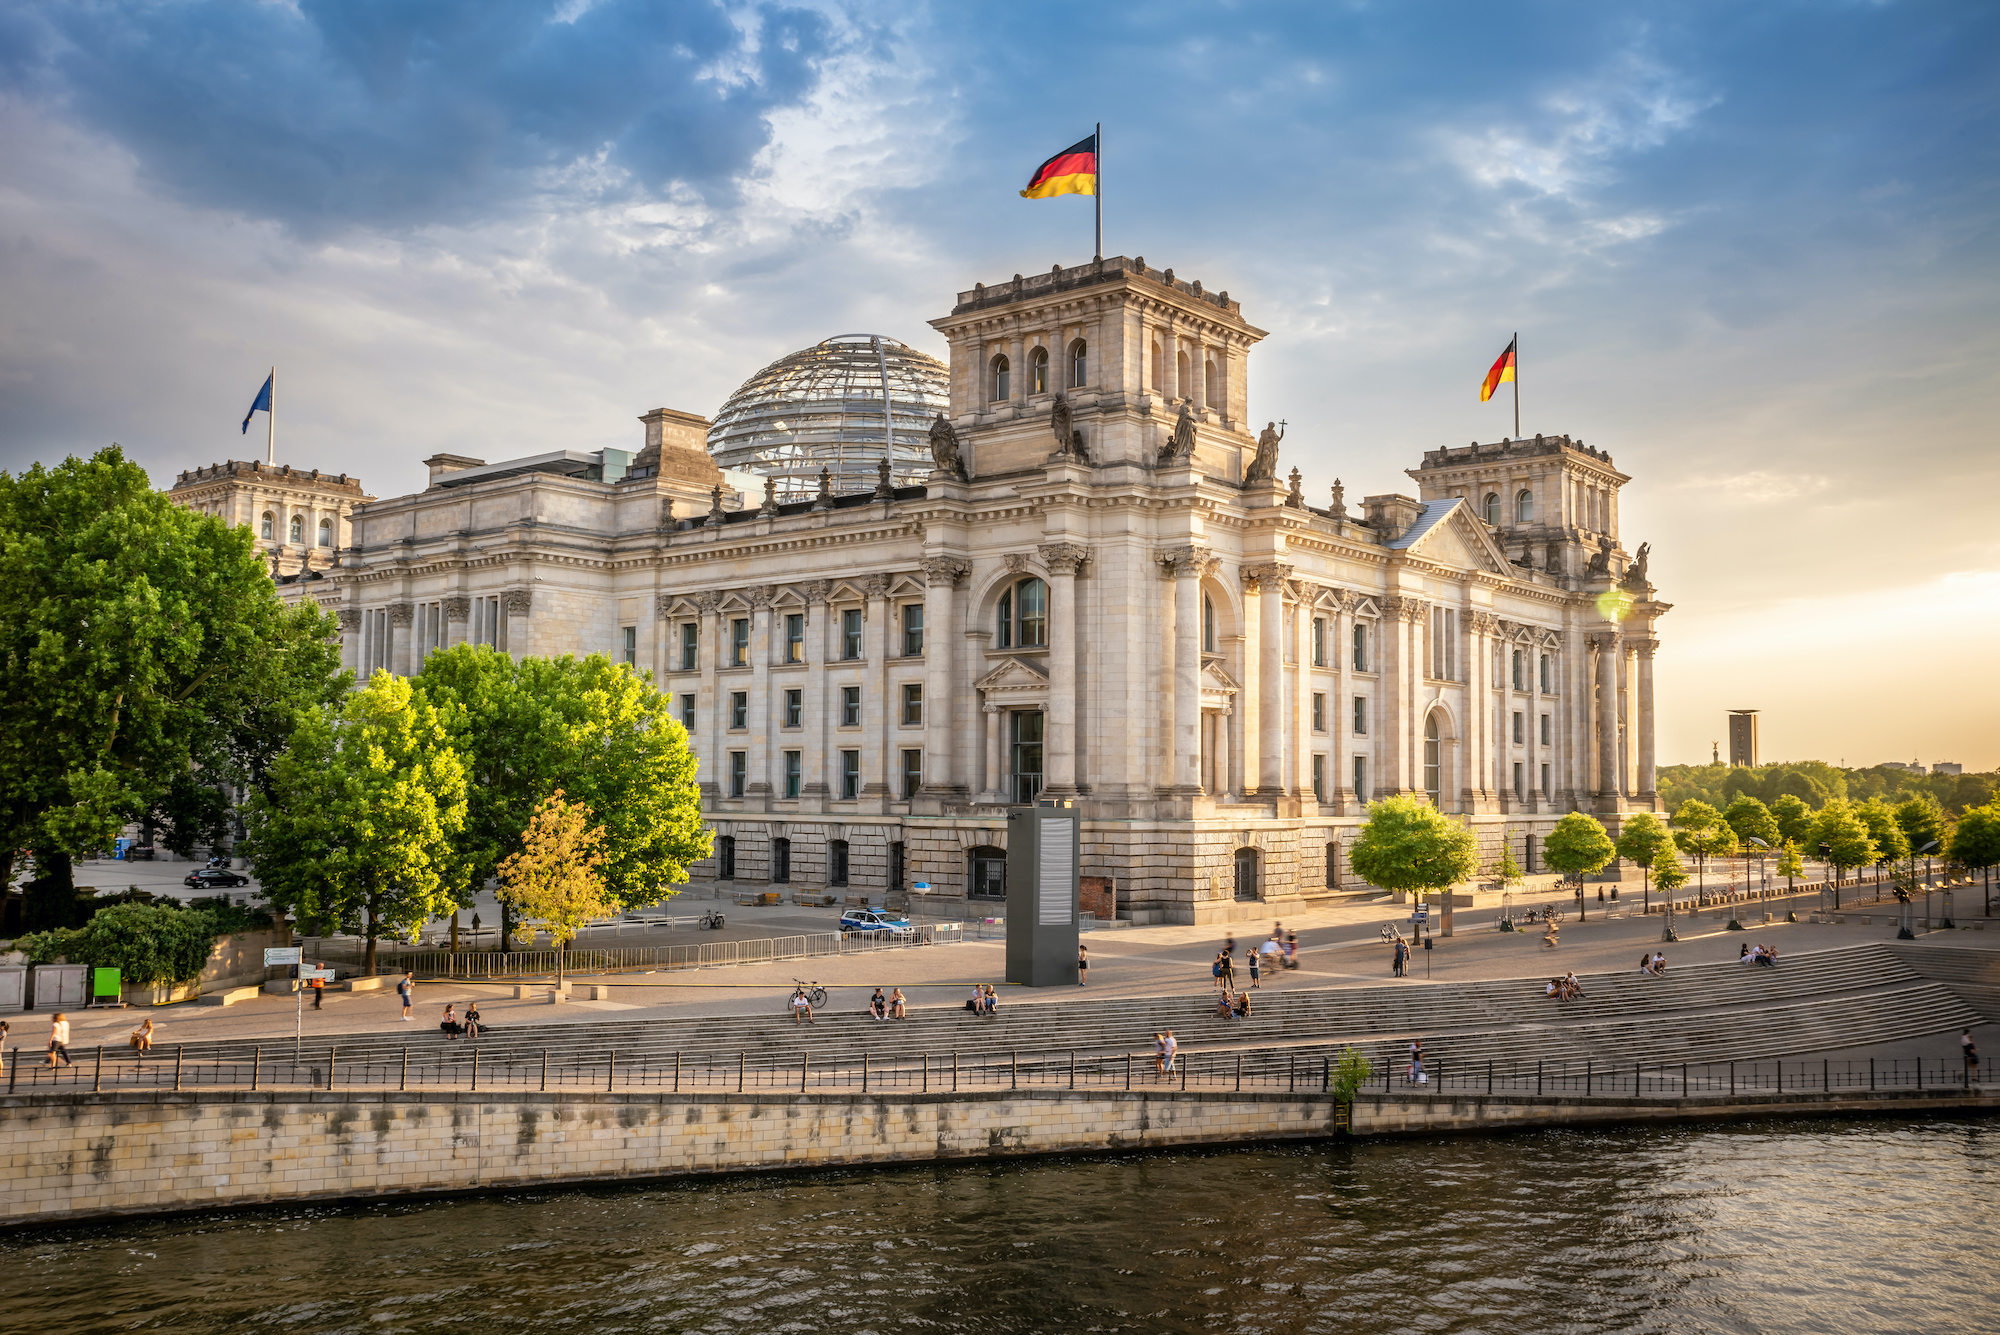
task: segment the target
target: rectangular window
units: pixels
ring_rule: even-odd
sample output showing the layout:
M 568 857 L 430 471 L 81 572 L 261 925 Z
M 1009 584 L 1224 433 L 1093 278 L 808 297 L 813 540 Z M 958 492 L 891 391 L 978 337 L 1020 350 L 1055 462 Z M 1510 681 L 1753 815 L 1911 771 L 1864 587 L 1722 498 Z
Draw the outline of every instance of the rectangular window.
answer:
M 921 656 L 924 652 L 924 608 L 922 604 L 909 604 L 902 607 L 903 655 L 907 657 Z
M 905 684 L 902 688 L 902 709 L 901 720 L 904 725 L 921 725 L 923 721 L 923 686 L 919 684 Z
M 1522 691 L 1527 689 L 1525 677 L 1526 671 L 1525 652 L 1516 648 L 1511 653 L 1511 665 L 1512 685 L 1515 690 Z
M 1543 653 L 1540 657 L 1540 689 L 1543 694 L 1552 694 L 1552 663 L 1551 656 Z
M 1456 680 L 1457 656 L 1457 609 L 1433 607 L 1431 619 L 1432 655 L 1432 678 L 1440 680 Z
M 1543 797 L 1548 797 L 1550 793 L 1550 766 L 1546 762 L 1540 766 L 1540 792 Z
M 783 884 L 790 882 L 791 860 L 791 841 L 787 838 L 777 838 L 772 841 L 772 851 L 771 882 Z
M 1524 715 L 1519 711 L 1514 711 L 1512 715 L 1512 741 L 1516 744 L 1524 743 Z
M 1326 730 L 1325 714 L 1326 706 L 1326 697 L 1324 693 L 1314 691 L 1311 698 L 1312 702 L 1311 707 L 1312 731 L 1322 733 Z
M 1366 757 L 1356 754 L 1352 759 L 1352 768 L 1353 788 L 1357 798 L 1364 803 L 1368 801 L 1369 793 L 1367 782 Z
M 1044 715 L 1037 711 L 1018 711 L 1009 713 L 1011 737 L 1011 772 L 1013 784 L 1013 802 L 1025 806 L 1034 802 L 1042 787 L 1043 769 Z
M 785 663 L 801 663 L 805 662 L 804 641 L 805 615 L 800 613 L 790 613 L 785 615 Z
M 1357 621 L 1352 630 L 1352 668 L 1357 671 L 1368 671 L 1368 627 Z
M 850 874 L 849 843 L 845 840 L 831 840 L 828 845 L 828 882 L 830 887 L 848 887 Z
M 1326 800 L 1325 773 L 1325 755 L 1315 754 L 1312 758 L 1312 779 L 1313 789 L 1316 799 L 1323 804 Z
M 1551 744 L 1551 730 L 1550 715 L 1544 713 L 1540 718 L 1540 743 L 1545 747 Z
M 797 728 L 802 726 L 802 689 L 792 688 L 784 692 L 784 726 L 788 728 Z
M 902 797 L 906 802 L 915 796 L 922 784 L 922 762 L 923 754 L 920 749 L 904 749 L 901 753 L 901 775 Z
M 730 665 L 735 666 L 747 666 L 750 634 L 750 621 L 746 618 L 736 618 L 731 621 L 732 635 Z
M 679 696 L 681 723 L 685 730 L 691 733 L 695 730 L 696 706 L 696 695 L 692 693 L 684 693 Z
M 1356 696 L 1353 701 L 1353 734 L 1359 736 L 1365 736 L 1368 732 L 1368 721 L 1367 698 L 1363 696 Z
M 637 629 L 634 625 L 621 628 L 622 647 L 621 645 L 622 660 L 627 666 L 636 667 Z
M 861 753 L 857 750 L 844 750 L 840 752 L 841 759 L 840 792 L 842 800 L 853 800 L 858 799 L 861 782 Z
M 1327 666 L 1326 651 L 1326 635 L 1327 627 L 1326 618 L 1315 616 L 1312 620 L 1311 643 L 1311 663 L 1317 667 Z
M 747 783 L 747 751 L 731 751 L 729 755 L 730 774 L 729 779 L 729 796 L 733 798 L 742 798 L 745 794 Z
M 861 609 L 850 609 L 842 612 L 842 648 L 841 657 L 845 660 L 859 660 L 863 653 L 862 613 Z
M 747 692 L 739 691 L 731 693 L 730 720 L 729 728 L 739 730 L 747 728 Z
M 1517 799 L 1525 799 L 1525 782 L 1524 777 L 1525 767 L 1522 762 L 1513 762 L 1513 773 L 1514 791 Z
M 698 670 L 699 629 L 698 624 L 690 622 L 681 625 L 681 655 L 680 668 L 685 671 Z
M 717 839 L 718 879 L 727 880 L 734 879 L 736 873 L 735 858 L 735 838 L 731 836 L 722 836 Z
M 842 688 L 842 712 L 840 727 L 857 727 L 861 725 L 861 688 L 857 686 L 847 686 Z
M 802 752 L 797 750 L 788 750 L 783 753 L 784 761 L 784 798 L 795 799 L 800 796 L 802 781 Z

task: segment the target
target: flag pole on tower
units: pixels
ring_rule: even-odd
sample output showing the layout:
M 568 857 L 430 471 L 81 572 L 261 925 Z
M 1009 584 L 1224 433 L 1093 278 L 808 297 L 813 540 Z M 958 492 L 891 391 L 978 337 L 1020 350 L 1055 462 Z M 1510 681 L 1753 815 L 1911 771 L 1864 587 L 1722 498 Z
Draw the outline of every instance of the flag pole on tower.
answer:
M 246 434 L 251 419 L 257 411 L 265 411 L 267 415 L 267 463 L 275 465 L 275 367 L 272 367 L 265 382 L 260 388 L 241 425 L 241 433 Z
M 1093 195 L 1095 207 L 1095 245 L 1094 260 L 1101 261 L 1103 257 L 1102 222 L 1102 138 L 1101 123 L 1096 123 L 1094 138 L 1096 146 L 1096 156 L 1097 176 Z
M 1488 401 L 1501 383 L 1514 382 L 1515 438 L 1520 437 L 1518 358 L 1518 333 L 1516 333 L 1507 347 L 1491 367 L 1481 386 L 1479 397 L 1481 402 Z

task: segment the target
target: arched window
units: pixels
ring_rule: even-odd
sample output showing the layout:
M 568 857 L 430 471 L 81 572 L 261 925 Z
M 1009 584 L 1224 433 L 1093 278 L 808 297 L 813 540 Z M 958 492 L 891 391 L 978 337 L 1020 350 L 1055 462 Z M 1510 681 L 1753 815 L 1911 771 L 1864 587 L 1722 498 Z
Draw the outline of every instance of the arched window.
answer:
M 1202 605 L 1202 648 L 1205 653 L 1216 653 L 1216 622 L 1214 606 L 1211 599 L 1204 593 Z
M 1486 523 L 1497 527 L 1501 522 L 1501 503 L 1497 493 L 1489 493 L 1484 500 L 1483 511 L 1483 516 Z
M 1084 340 L 1079 339 L 1071 345 L 1069 351 L 1070 369 L 1069 386 L 1073 388 L 1082 388 L 1087 382 L 1087 346 Z
M 1163 395 L 1168 393 L 1163 345 L 1156 339 L 1152 345 L 1152 390 Z
M 1030 395 L 1039 395 L 1049 393 L 1049 355 L 1047 347 L 1037 346 L 1030 355 L 1030 368 L 1031 372 Z
M 1515 523 L 1524 524 L 1532 522 L 1534 517 L 1534 501 L 1532 491 L 1523 488 L 1517 495 L 1515 502 Z
M 1189 397 L 1192 385 L 1188 355 L 1183 351 L 1176 354 L 1176 373 L 1175 396 L 1181 398 Z
M 304 522 L 302 516 L 294 515 L 290 521 L 288 541 L 293 544 L 302 544 L 304 535 Z
M 318 527 L 318 546 L 331 548 L 333 544 L 333 521 L 329 518 L 321 518 Z
M 1001 355 L 994 358 L 991 364 L 991 387 L 990 396 L 993 401 L 1003 401 L 1009 399 L 1010 389 L 1010 365 L 1007 356 Z
M 267 511 L 262 515 L 261 532 L 261 538 L 265 540 L 273 540 L 275 536 L 275 517 L 272 513 Z
M 1223 396 L 1220 374 L 1216 363 L 1211 359 L 1206 362 L 1205 371 L 1205 400 L 1208 407 L 1220 410 Z
M 1433 807 L 1441 808 L 1442 776 L 1442 754 L 1443 746 L 1437 716 L 1434 712 L 1426 719 L 1424 749 L 1424 789 Z
M 1020 580 L 1001 594 L 997 609 L 997 648 L 1032 648 L 1046 646 L 1047 616 L 1047 588 L 1039 578 L 1029 577 Z

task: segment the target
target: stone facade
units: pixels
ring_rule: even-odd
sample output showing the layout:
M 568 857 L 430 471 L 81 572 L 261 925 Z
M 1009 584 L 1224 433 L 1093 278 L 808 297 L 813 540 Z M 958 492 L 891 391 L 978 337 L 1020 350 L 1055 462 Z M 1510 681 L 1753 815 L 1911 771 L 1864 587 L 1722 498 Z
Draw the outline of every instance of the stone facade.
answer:
M 251 529 L 277 577 L 321 573 L 335 565 L 338 552 L 353 543 L 352 514 L 355 506 L 374 499 L 364 494 L 357 478 L 254 461 L 231 461 L 180 473 L 168 494 L 177 504 Z
M 936 467 L 924 484 L 728 511 L 696 417 L 663 409 L 646 416 L 646 446 L 619 478 L 556 454 L 490 467 L 440 456 L 425 492 L 358 506 L 338 570 L 287 591 L 340 612 L 345 662 L 358 669 L 412 673 L 430 649 L 472 640 L 519 653 L 601 652 L 652 674 L 690 730 L 719 847 L 698 880 L 931 896 L 941 906 L 997 892 L 1007 804 L 1029 800 L 1073 801 L 1085 816 L 1083 874 L 1116 879 L 1120 911 L 1143 921 L 1210 922 L 1257 917 L 1356 888 L 1346 855 L 1370 799 L 1421 793 L 1477 831 L 1489 861 L 1506 839 L 1526 870 L 1561 813 L 1654 808 L 1652 626 L 1666 609 L 1618 540 L 1619 473 L 1606 453 L 1560 436 L 1431 450 L 1409 474 L 1418 492 L 1312 505 L 1280 472 L 1281 431 L 1246 422 L 1249 351 L 1264 337 L 1229 296 L 1118 257 L 963 293 L 935 326 L 950 343 L 951 406 L 931 430 Z

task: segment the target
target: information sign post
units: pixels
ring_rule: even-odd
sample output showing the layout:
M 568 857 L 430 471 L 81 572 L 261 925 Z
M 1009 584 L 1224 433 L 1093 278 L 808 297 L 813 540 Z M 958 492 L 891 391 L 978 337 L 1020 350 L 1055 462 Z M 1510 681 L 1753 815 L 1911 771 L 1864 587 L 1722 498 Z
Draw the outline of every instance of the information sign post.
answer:
M 290 966 L 296 980 L 302 959 L 302 950 L 299 946 L 286 947 L 267 947 L 264 951 L 264 963 L 267 968 L 274 967 Z M 298 1061 L 302 1040 L 302 1008 L 303 990 L 295 988 L 295 1065 Z
M 1008 812 L 1006 981 L 1033 987 L 1076 984 L 1079 940 L 1079 869 L 1080 817 L 1073 807 L 1050 805 L 1011 808 Z

